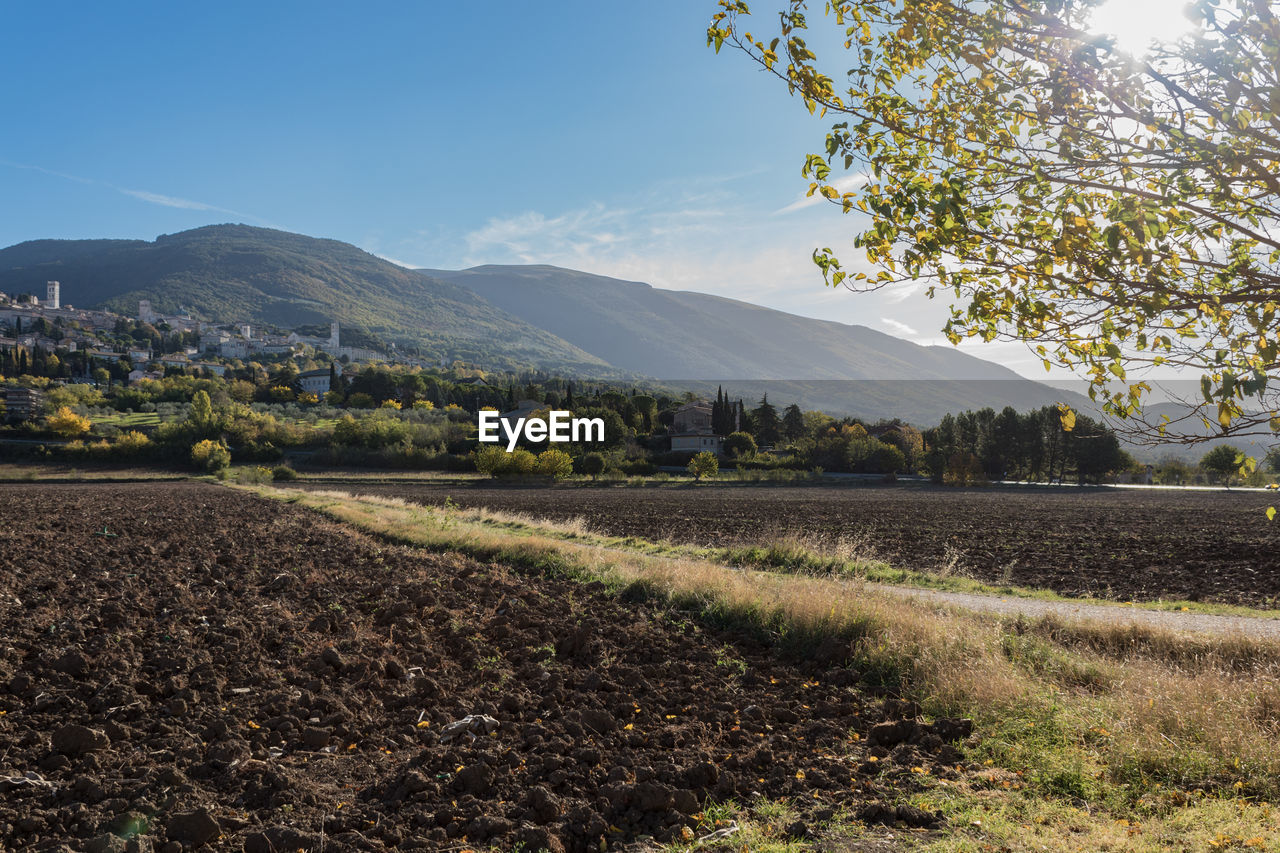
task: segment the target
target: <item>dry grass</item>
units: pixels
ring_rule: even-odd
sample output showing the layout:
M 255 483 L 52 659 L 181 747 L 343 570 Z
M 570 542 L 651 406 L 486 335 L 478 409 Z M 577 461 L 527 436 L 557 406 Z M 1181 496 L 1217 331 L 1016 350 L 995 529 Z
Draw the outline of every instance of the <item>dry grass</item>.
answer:
M 1270 809 L 1257 804 L 1280 794 L 1280 644 L 1237 635 L 1205 636 L 1057 619 L 998 618 L 898 597 L 851 579 L 736 569 L 707 559 L 636 551 L 604 543 L 581 523 L 548 523 L 504 513 L 421 506 L 399 500 L 259 487 L 258 494 L 298 503 L 387 538 L 428 549 L 461 552 L 477 558 L 601 579 L 628 593 L 661 598 L 715 623 L 767 632 L 779 646 L 802 655 L 818 650 L 844 658 L 865 678 L 919 699 L 931 713 L 973 715 L 984 737 L 977 756 L 1020 773 L 1019 791 L 1000 793 L 1008 833 L 989 820 L 978 836 L 1016 841 L 1022 834 L 1013 815 L 1033 810 L 1028 797 L 1048 814 L 1067 805 L 1093 804 L 1092 837 L 1108 839 L 1102 849 L 1156 849 L 1147 842 L 1167 835 L 1186 812 L 1226 800 L 1240 806 L 1227 837 L 1251 841 L 1265 823 L 1268 838 L 1276 828 Z M 939 805 L 960 815 L 991 794 L 950 790 Z M 1119 814 L 1147 829 L 1099 834 L 1097 820 L 1109 822 Z M 983 849 L 979 844 L 938 849 Z

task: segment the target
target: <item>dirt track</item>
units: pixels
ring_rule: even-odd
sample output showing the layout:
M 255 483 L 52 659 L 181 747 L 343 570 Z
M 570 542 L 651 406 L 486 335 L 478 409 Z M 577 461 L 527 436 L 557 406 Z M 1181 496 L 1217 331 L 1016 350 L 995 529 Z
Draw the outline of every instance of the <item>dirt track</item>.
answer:
M 816 662 L 786 662 L 750 639 L 700 628 L 683 614 L 614 598 L 598 586 L 386 546 L 307 512 L 208 485 L 0 486 L 0 848 L 62 851 L 301 850 L 437 850 L 487 847 L 587 851 L 622 849 L 645 834 L 665 839 L 708 829 L 698 819 L 708 800 L 795 797 L 805 811 L 793 834 L 816 833 L 836 808 L 876 821 L 933 826 L 934 816 L 882 806 L 918 781 L 913 766 L 937 777 L 955 776 L 966 727 L 958 722 L 924 726 L 914 708 L 866 696 L 838 646 L 821 649 Z M 469 715 L 473 716 L 467 731 L 448 734 Z

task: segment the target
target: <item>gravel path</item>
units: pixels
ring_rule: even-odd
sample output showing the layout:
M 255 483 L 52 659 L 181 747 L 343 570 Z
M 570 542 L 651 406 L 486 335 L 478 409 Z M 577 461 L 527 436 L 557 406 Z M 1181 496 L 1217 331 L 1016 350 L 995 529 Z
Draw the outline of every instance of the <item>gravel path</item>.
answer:
M 1085 620 L 1119 624 L 1136 624 L 1179 631 L 1227 634 L 1236 633 L 1262 638 L 1280 638 L 1280 618 L 1264 618 L 1153 610 L 1136 607 L 1084 603 L 1073 601 L 1057 601 L 930 590 L 875 584 L 875 588 L 886 593 L 983 612 L 1038 617 L 1054 614 L 1066 619 Z

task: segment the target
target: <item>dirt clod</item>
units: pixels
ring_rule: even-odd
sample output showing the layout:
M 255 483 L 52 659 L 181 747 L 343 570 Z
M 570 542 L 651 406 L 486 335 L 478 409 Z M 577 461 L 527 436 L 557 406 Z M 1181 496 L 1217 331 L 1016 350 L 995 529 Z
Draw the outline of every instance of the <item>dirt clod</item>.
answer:
M 176 814 L 169 819 L 165 827 L 167 835 L 171 841 L 176 841 L 189 848 L 195 848 L 205 844 L 218 836 L 222 830 L 219 823 L 207 809 L 202 808 L 188 812 Z
M 77 756 L 105 749 L 110 745 L 110 740 L 103 731 L 76 724 L 70 724 L 57 729 L 52 736 L 52 748 L 63 755 L 72 756 Z

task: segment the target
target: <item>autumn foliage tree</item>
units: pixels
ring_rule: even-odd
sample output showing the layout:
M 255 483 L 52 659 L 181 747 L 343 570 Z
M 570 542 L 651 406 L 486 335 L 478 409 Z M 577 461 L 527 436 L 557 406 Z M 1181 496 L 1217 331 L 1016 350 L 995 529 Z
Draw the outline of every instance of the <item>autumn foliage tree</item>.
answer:
M 809 20 L 803 0 L 784 3 L 774 32 L 763 19 L 749 28 L 747 3 L 723 0 L 707 32 L 711 46 L 735 46 L 778 77 L 810 112 L 835 118 L 821 151 L 804 159 L 810 189 L 844 211 L 870 217 L 854 241 L 871 265 L 845 263 L 828 247 L 813 253 L 828 282 L 862 292 L 908 282 L 954 300 L 945 332 L 952 341 L 1020 339 L 1044 360 L 1085 374 L 1108 412 L 1143 425 L 1147 435 L 1201 439 L 1200 421 L 1220 432 L 1280 432 L 1277 396 L 1269 381 L 1280 360 L 1280 113 L 1276 67 L 1280 36 L 1275 4 L 1250 0 L 1198 0 L 1192 34 L 1136 58 L 1117 49 L 1114 38 L 1090 32 L 1090 17 L 1101 0 L 830 0 L 822 24 Z M 1149 387 L 1137 369 L 1164 365 L 1185 368 L 1202 383 L 1190 423 L 1144 423 L 1138 407 Z M 820 61 L 813 46 L 831 35 L 844 49 Z
M 61 438 L 74 439 L 88 432 L 92 425 L 88 418 L 78 415 L 69 406 L 62 406 L 53 414 L 48 417 L 46 424 L 50 432 Z

